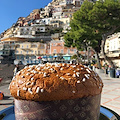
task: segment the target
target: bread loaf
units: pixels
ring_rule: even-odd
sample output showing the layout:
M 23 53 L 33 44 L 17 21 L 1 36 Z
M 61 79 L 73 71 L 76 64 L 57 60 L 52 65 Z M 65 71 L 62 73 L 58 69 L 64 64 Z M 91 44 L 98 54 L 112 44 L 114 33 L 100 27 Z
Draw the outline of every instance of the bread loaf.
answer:
M 12 96 L 17 99 L 25 100 L 44 101 L 60 100 L 71 99 L 80 98 L 90 96 L 94 96 L 100 94 L 102 90 L 103 84 L 101 78 L 98 76 L 99 75 L 87 67 L 80 64 L 72 64 L 58 63 L 60 64 L 54 63 L 55 64 L 49 63 L 45 63 L 47 64 L 42 64 L 26 66 L 26 67 L 18 72 L 10 84 L 10 91 Z

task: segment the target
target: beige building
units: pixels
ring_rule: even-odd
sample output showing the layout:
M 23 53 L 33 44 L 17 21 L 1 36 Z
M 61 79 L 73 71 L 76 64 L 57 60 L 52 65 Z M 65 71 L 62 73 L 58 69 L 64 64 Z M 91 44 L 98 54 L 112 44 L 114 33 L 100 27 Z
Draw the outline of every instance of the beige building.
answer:
M 16 44 L 16 50 L 15 51 L 16 59 L 21 60 L 31 60 L 29 59 L 33 60 L 31 59 L 37 59 L 39 56 L 47 54 L 46 53 L 46 44 L 45 44 L 38 42 L 22 42 L 24 43 L 20 43 Z
M 108 57 L 112 59 L 112 60 L 115 64 L 116 66 L 120 67 L 120 32 L 118 33 L 116 33 L 112 35 L 108 36 L 108 37 L 105 44 L 105 52 Z M 102 60 L 102 65 L 104 65 L 104 60 Z M 106 60 L 105 62 L 107 62 Z M 101 57 L 102 59 L 102 56 Z

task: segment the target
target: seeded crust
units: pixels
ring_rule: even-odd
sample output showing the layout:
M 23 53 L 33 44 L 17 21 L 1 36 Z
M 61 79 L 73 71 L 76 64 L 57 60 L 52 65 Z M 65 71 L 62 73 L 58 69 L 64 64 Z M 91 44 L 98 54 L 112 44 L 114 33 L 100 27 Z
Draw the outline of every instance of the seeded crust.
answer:
M 47 64 L 43 64 L 26 66 L 24 69 L 20 70 L 17 74 L 13 79 L 9 86 L 11 94 L 14 98 L 19 99 L 27 100 L 42 101 L 60 100 L 71 99 L 80 98 L 90 96 L 94 96 L 101 93 L 103 85 L 101 78 L 98 75 L 98 74 L 88 68 L 87 67 L 80 64 L 75 65 L 73 64 L 68 64 L 62 63 L 58 64 L 54 63 L 55 64 L 48 63 Z

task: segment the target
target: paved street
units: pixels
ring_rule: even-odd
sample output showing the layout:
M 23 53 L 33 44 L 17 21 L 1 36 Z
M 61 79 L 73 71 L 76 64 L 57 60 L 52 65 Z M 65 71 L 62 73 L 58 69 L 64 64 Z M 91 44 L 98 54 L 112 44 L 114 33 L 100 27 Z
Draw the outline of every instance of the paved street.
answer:
M 108 76 L 107 77 L 104 73 L 100 73 L 99 71 L 99 76 L 102 78 L 104 85 L 103 91 L 102 92 L 101 105 L 105 106 L 111 109 L 116 112 L 120 115 L 120 78 L 112 78 Z M 0 100 L 0 112 L 3 108 L 4 109 L 12 105 L 13 105 L 13 96 L 12 98 L 8 89 L 8 85 L 9 87 L 8 83 L 7 85 L 5 85 L 1 87 L 0 86 L 0 90 L 2 93 L 3 91 L 5 96 L 4 100 Z

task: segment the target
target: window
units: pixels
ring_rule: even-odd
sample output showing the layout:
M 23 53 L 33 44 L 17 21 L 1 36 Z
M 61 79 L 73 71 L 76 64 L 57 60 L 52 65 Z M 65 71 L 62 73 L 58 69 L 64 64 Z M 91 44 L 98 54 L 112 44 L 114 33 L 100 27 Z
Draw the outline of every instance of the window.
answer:
M 74 49 L 74 53 L 76 53 L 76 49 Z
M 42 43 L 40 46 L 40 49 L 44 49 L 44 45 Z
M 16 53 L 19 53 L 18 49 L 17 51 L 16 49 Z
M 22 50 L 21 53 L 22 55 Z
M 53 42 L 53 46 L 56 46 L 55 42 L 54 44 Z
M 27 47 L 28 49 L 28 44 Z
M 18 56 L 15 57 L 19 60 L 21 58 Z
M 40 54 L 40 51 L 38 51 L 38 54 Z
M 57 45 L 58 46 L 62 46 L 59 42 Z
M 25 29 L 21 29 L 21 33 L 23 30 Z
M 68 55 L 70 53 L 70 49 L 68 49 Z
M 61 48 L 60 53 L 64 53 L 63 48 L 62 50 Z
M 20 48 L 20 45 L 17 45 L 16 48 Z
M 57 53 L 57 50 L 55 49 L 54 48 L 53 53 Z
M 31 54 L 33 54 L 33 50 L 32 49 Z
M 37 27 L 37 31 L 40 31 L 39 27 L 38 29 Z
M 27 55 L 29 52 L 30 51 L 26 51 Z
M 35 44 L 31 45 L 31 48 L 37 48 L 37 45 L 33 45 Z

